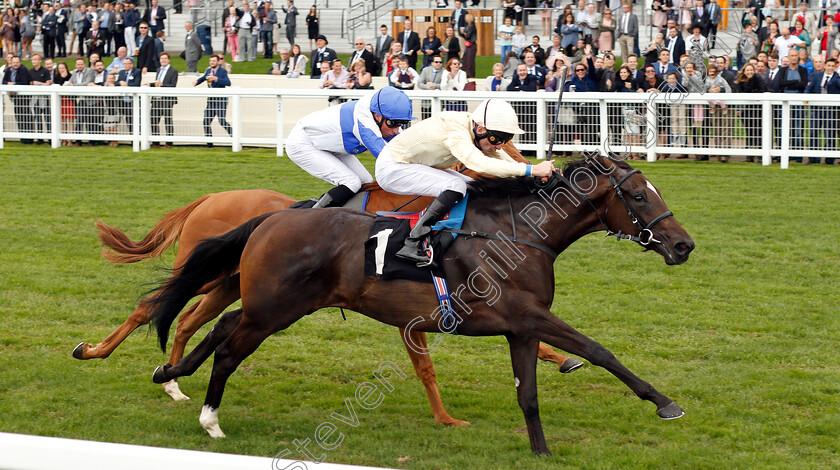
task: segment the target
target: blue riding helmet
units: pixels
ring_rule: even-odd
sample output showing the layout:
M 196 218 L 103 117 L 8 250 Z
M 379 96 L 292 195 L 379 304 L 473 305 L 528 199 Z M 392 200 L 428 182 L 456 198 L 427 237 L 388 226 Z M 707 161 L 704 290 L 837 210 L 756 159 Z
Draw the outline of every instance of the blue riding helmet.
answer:
M 394 87 L 385 87 L 376 92 L 371 100 L 370 111 L 378 114 L 391 121 L 407 121 L 414 120 L 411 101 L 405 93 Z

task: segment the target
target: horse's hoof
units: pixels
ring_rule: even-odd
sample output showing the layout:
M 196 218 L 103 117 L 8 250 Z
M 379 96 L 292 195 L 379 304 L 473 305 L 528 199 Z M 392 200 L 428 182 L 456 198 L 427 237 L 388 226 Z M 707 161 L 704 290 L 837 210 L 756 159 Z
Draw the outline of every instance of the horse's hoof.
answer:
M 167 363 L 163 366 L 158 366 L 155 370 L 153 374 L 153 382 L 158 384 L 162 384 L 168 381 L 166 377 L 166 371 L 171 365 Z
M 449 420 L 441 422 L 446 426 L 451 427 L 453 427 L 466 426 L 471 424 L 468 421 L 460 420 L 452 418 Z
M 657 410 L 657 415 L 661 418 L 666 420 L 677 419 L 682 417 L 685 413 L 683 409 L 674 402 L 672 401 L 663 407 L 662 407 Z
M 218 410 L 213 408 L 208 405 L 203 405 L 199 420 L 203 428 L 214 438 L 222 438 L 226 437 L 220 428 L 218 418 Z
M 584 364 L 583 362 L 575 358 L 569 357 L 560 367 L 559 369 L 561 373 L 569 373 L 573 372 L 583 366 Z
M 178 381 L 172 380 L 163 384 L 163 388 L 164 392 L 168 394 L 174 401 L 187 401 L 191 399 L 180 391 Z
M 84 342 L 80 342 L 74 349 L 72 353 L 73 357 L 80 360 L 85 360 L 84 355 L 85 345 L 88 344 Z

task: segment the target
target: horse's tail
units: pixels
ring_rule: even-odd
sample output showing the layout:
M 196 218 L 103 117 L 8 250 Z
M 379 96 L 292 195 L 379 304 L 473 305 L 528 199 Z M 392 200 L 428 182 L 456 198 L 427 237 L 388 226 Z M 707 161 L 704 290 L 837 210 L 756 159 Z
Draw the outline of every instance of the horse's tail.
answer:
M 194 297 L 201 287 L 220 278 L 226 283 L 235 272 L 245 246 L 250 236 L 258 226 L 274 213 L 268 213 L 256 217 L 223 235 L 206 239 L 199 243 L 182 266 L 174 270 L 174 275 L 156 290 L 155 294 L 143 301 L 150 309 L 150 322 L 155 325 L 161 348 L 165 352 L 170 328 L 172 323 L 189 300 Z
M 99 232 L 98 236 L 103 246 L 102 256 L 114 263 L 133 263 L 147 259 L 161 256 L 164 251 L 179 239 L 182 230 L 188 216 L 211 195 L 205 195 L 188 205 L 166 214 L 140 242 L 134 242 L 123 232 L 100 221 L 96 223 L 96 227 Z

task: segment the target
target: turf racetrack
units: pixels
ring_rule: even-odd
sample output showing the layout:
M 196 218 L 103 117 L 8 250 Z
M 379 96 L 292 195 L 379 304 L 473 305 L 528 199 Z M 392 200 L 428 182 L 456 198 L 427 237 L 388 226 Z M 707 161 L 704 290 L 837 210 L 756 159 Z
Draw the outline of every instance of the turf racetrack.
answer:
M 175 403 L 150 381 L 154 367 L 167 361 L 146 328 L 136 331 L 108 360 L 77 361 L 69 353 L 79 341 L 99 342 L 126 318 L 150 283 L 165 276 L 173 258 L 114 267 L 101 257 L 93 223 L 101 219 L 140 239 L 163 214 L 212 191 L 266 187 L 300 198 L 316 195 L 327 187 L 269 149 L 249 149 L 236 155 L 225 149 L 190 148 L 133 153 L 127 148 L 52 149 L 9 143 L 0 158 L 3 185 L 0 214 L 0 431 L 269 456 L 288 448 L 300 459 L 292 441 L 310 439 L 321 422 L 335 422 L 345 441 L 331 452 L 310 444 L 332 462 L 405 468 L 824 468 L 840 466 L 840 370 L 837 269 L 839 259 L 838 167 L 793 165 L 788 171 L 746 163 L 630 162 L 649 177 L 698 246 L 685 266 L 667 267 L 660 256 L 595 233 L 578 242 L 557 259 L 554 313 L 613 351 L 624 364 L 686 409 L 686 417 L 671 422 L 657 419 L 653 405 L 639 400 L 611 374 L 589 365 L 567 376 L 546 362 L 538 365 L 540 412 L 552 458 L 532 457 L 516 397 L 506 341 L 502 338 L 445 337 L 433 356 L 444 402 L 451 416 L 472 422 L 469 427 L 447 428 L 435 424 L 420 382 L 414 375 L 396 330 L 349 311 L 345 322 L 337 310 L 323 310 L 273 336 L 232 375 L 219 414 L 227 439 L 213 441 L 197 422 L 211 363 L 179 383 L 191 402 Z M 346 414 L 344 400 L 386 359 L 408 373 L 373 411 L 355 407 L 360 425 L 354 428 L 329 417 L 334 412 Z

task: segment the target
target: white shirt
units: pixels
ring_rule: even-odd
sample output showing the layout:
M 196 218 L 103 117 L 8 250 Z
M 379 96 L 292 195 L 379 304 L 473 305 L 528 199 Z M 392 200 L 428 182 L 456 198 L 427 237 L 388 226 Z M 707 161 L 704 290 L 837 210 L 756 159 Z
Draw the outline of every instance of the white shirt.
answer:
M 787 39 L 783 35 L 776 38 L 774 43 L 778 53 L 778 57 L 780 58 L 788 55 L 792 45 L 803 45 L 806 43 L 798 37 L 791 34 Z
M 157 80 L 162 82 L 164 78 L 169 67 L 170 66 L 166 66 L 161 68 L 158 73 Z
M 250 28 L 250 23 L 252 19 L 250 12 L 244 12 L 242 17 L 239 22 L 239 27 L 242 28 Z

